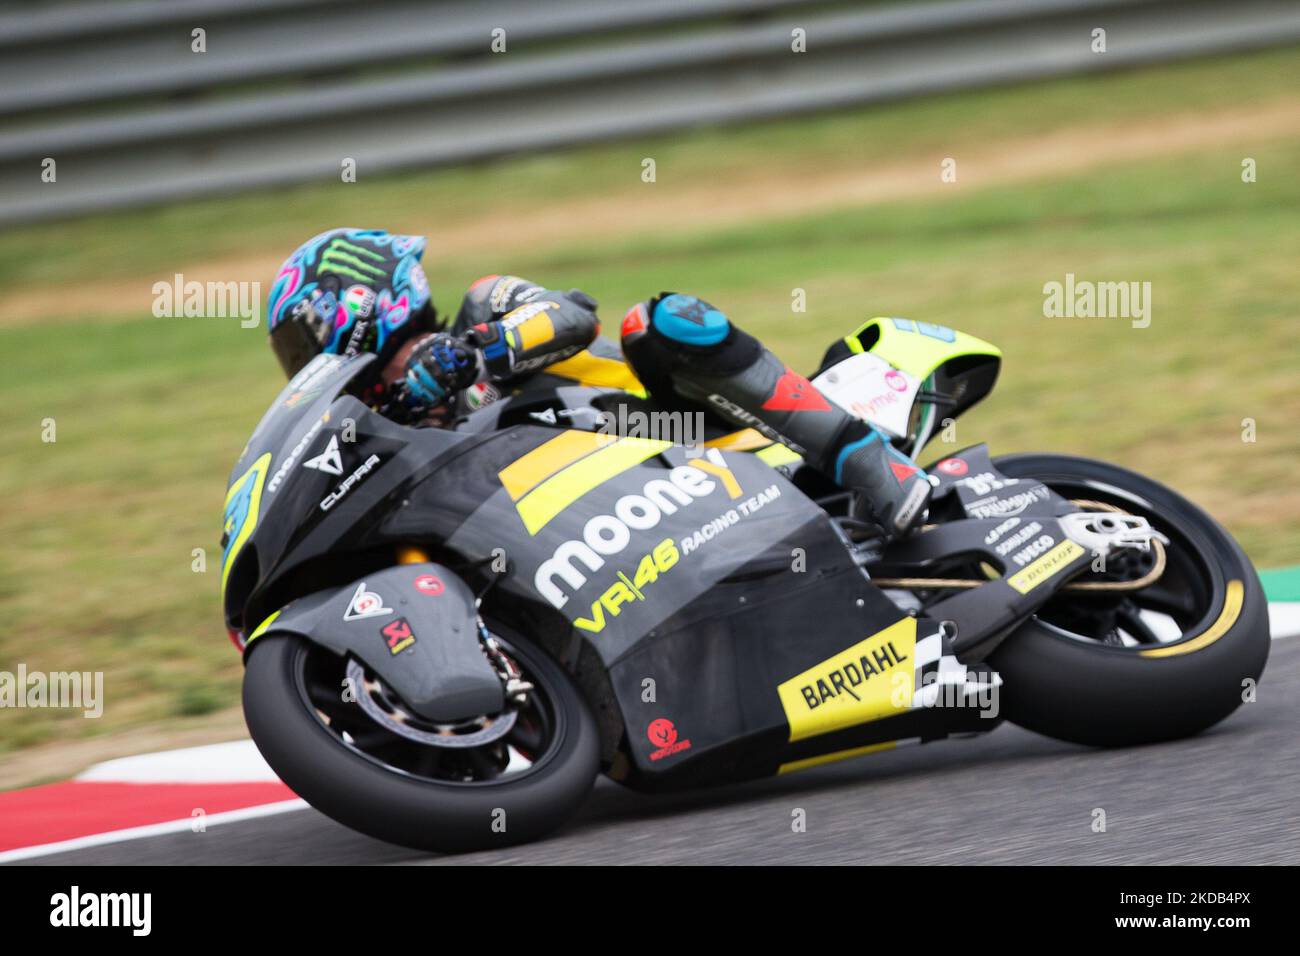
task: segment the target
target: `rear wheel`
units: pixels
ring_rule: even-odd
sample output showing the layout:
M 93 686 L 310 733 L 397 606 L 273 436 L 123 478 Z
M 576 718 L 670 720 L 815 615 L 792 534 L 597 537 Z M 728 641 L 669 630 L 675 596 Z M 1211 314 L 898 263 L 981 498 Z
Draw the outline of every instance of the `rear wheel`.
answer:
M 1131 745 L 1183 737 L 1212 726 L 1235 710 L 1264 669 L 1270 646 L 1266 601 L 1252 565 L 1230 535 L 1205 513 L 1165 486 L 1131 471 L 1086 458 L 1026 453 L 994 459 L 997 468 L 1010 477 L 1039 479 L 1066 498 L 1099 502 L 1145 518 L 1171 540 L 1165 551 L 1165 568 L 1154 582 L 1137 590 L 1116 592 L 1061 591 L 996 649 L 989 661 L 1004 677 L 1002 700 L 1006 718 L 1029 729 L 1064 740 L 1093 745 Z M 1108 564 L 1109 578 L 1136 580 L 1149 570 L 1150 558 L 1129 552 Z
M 377 838 L 421 849 L 449 852 L 490 848 L 537 839 L 561 825 L 576 810 L 591 787 L 598 769 L 597 729 L 581 694 L 562 668 L 524 638 L 493 629 L 494 662 L 517 691 L 500 714 L 480 715 L 452 724 L 432 724 L 416 716 L 366 667 L 294 635 L 269 635 L 256 641 L 249 653 L 243 687 L 244 708 L 251 735 L 268 763 L 297 794 L 337 821 Z

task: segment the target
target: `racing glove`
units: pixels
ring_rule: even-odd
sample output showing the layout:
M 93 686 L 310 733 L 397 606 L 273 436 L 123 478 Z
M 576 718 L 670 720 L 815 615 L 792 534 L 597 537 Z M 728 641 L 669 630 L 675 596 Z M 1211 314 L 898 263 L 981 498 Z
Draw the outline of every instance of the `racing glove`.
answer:
M 478 351 L 473 344 L 445 333 L 436 333 L 416 347 L 407 360 L 404 379 L 400 382 L 403 402 L 410 409 L 425 409 L 437 406 L 459 391 L 475 383 L 480 375 L 480 361 Z
M 579 289 L 552 290 L 518 277 L 490 275 L 473 284 L 462 302 L 453 330 L 462 331 L 466 340 L 481 351 L 483 368 L 489 381 L 500 382 L 520 374 L 538 371 L 549 365 L 574 355 L 591 344 L 600 331 L 596 300 Z

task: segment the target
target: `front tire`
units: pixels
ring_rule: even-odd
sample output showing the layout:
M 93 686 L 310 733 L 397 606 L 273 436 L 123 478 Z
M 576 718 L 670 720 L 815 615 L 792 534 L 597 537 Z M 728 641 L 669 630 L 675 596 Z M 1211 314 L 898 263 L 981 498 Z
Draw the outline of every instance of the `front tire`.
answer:
M 1231 536 L 1208 515 L 1168 488 L 1135 472 L 1087 458 L 1025 453 L 995 459 L 995 466 L 1009 477 L 1039 479 L 1067 498 L 1103 501 L 1145 518 L 1171 538 L 1164 576 L 1120 601 L 1079 592 L 1061 592 L 995 650 L 989 660 L 1004 678 L 1002 702 L 1008 720 L 1057 739 L 1095 746 L 1135 745 L 1186 737 L 1208 728 L 1231 714 L 1263 672 L 1270 646 L 1267 603 L 1254 568 Z M 1167 632 L 1182 629 L 1159 641 L 1142 616 L 1168 617 Z M 1090 621 L 1110 622 L 1103 632 L 1087 634 Z
M 530 731 L 536 741 L 532 763 L 521 771 L 500 766 L 486 753 L 445 750 L 405 738 L 370 718 L 357 703 L 341 703 L 346 661 L 299 636 L 279 634 L 259 638 L 249 650 L 243 686 L 243 705 L 249 730 L 262 755 L 286 784 L 315 808 L 351 828 L 389 842 L 435 852 L 460 852 L 493 848 L 539 839 L 562 825 L 580 805 L 594 783 L 599 761 L 597 729 L 581 694 L 567 674 L 541 650 L 512 634 L 508 651 L 546 702 L 537 719 L 545 732 L 519 724 L 511 733 Z

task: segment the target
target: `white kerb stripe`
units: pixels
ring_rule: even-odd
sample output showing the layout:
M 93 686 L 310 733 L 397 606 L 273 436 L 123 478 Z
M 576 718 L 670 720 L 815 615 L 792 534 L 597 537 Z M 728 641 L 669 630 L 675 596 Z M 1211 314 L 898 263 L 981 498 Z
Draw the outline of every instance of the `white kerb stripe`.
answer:
M 278 777 L 265 761 L 251 740 L 241 740 L 231 742 L 121 758 L 97 764 L 76 777 L 77 781 L 96 782 L 169 783 L 230 783 L 275 782 Z
M 1274 638 L 1283 638 L 1300 636 L 1300 602 L 1270 602 L 1269 607 L 1270 630 Z

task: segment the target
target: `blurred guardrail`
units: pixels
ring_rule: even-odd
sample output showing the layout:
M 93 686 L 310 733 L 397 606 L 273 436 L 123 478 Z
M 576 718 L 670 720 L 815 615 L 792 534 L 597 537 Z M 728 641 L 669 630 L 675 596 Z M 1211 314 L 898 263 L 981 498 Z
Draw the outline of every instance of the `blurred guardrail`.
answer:
M 0 223 L 42 219 L 209 194 L 340 177 L 343 159 L 355 160 L 359 176 L 689 126 L 785 115 L 926 93 L 1300 41 L 1300 4 L 1293 0 L 940 0 L 897 4 L 810 0 L 136 0 L 46 2 L 37 7 L 0 5 Z M 1095 53 L 1093 30 L 1106 30 L 1106 51 Z M 194 29 L 203 29 L 206 52 L 192 50 Z M 41 179 L 49 158 L 55 161 L 56 182 Z M 807 52 L 794 52 L 800 30 Z

